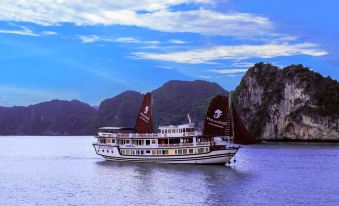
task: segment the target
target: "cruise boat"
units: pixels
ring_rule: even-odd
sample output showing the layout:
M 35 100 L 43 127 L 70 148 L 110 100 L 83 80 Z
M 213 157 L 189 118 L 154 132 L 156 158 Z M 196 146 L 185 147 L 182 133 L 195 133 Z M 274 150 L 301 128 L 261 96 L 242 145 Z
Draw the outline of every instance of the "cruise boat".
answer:
M 241 124 L 240 119 L 227 96 L 217 96 L 213 98 L 209 106 L 204 125 L 204 129 L 202 132 L 197 130 L 189 114 L 187 116 L 189 121 L 185 124 L 177 125 L 160 126 L 157 133 L 153 133 L 152 114 L 152 94 L 148 92 L 145 96 L 134 128 L 120 127 L 100 127 L 96 137 L 97 141 L 93 145 L 97 154 L 108 160 L 114 161 L 129 162 L 179 163 L 192 164 L 222 164 L 229 163 L 240 147 L 238 144 L 249 144 L 256 143 L 259 141 Z

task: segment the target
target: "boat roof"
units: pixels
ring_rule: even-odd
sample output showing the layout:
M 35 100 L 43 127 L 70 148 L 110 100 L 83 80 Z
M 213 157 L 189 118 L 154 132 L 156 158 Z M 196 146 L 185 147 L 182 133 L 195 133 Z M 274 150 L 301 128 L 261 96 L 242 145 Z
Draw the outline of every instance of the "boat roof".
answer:
M 107 130 L 134 130 L 134 128 L 124 127 L 101 127 L 98 129 L 102 130 L 100 129 Z
M 159 126 L 159 129 L 174 129 L 189 128 L 194 128 L 195 126 L 195 124 L 194 123 L 190 123 L 190 124 L 174 125 L 163 126 Z

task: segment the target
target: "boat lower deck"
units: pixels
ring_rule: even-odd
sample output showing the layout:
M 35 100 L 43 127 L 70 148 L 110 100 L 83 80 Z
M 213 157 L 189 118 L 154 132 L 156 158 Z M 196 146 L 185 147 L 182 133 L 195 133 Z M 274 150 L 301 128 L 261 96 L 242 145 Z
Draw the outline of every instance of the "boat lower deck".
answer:
M 190 154 L 185 154 L 161 155 L 163 154 L 157 155 L 148 154 L 138 155 L 123 155 L 121 154 L 118 146 L 105 145 L 94 143 L 93 145 L 95 149 L 97 154 L 105 158 L 106 160 L 124 162 L 143 162 L 166 163 L 173 163 L 178 164 L 182 163 L 189 164 L 224 164 L 230 161 L 236 153 L 239 147 L 227 147 L 223 149 L 212 151 L 206 153 Z

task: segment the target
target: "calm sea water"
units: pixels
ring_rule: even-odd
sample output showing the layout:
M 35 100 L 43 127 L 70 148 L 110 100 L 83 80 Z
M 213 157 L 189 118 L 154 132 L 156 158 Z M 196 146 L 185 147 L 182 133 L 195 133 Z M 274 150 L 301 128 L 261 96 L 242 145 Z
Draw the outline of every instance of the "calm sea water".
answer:
M 339 205 L 339 146 L 326 144 L 263 144 L 245 147 L 240 150 L 236 157 L 237 163 L 227 166 L 169 165 L 107 162 L 95 155 L 91 143 L 94 137 L 0 137 L 0 205 L 100 205 L 104 206 L 111 205 L 273 205 Z

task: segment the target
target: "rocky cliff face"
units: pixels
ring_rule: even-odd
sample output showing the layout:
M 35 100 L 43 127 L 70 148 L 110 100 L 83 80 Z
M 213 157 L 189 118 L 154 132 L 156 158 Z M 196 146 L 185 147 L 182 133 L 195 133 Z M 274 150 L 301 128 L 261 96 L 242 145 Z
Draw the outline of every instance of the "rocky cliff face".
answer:
M 256 135 L 263 139 L 309 140 L 339 140 L 339 83 L 329 77 L 325 78 L 319 74 L 311 71 L 301 65 L 294 65 L 281 69 L 269 64 L 258 63 L 253 67 L 249 69 L 234 92 L 234 100 L 237 104 L 237 108 L 246 126 Z

